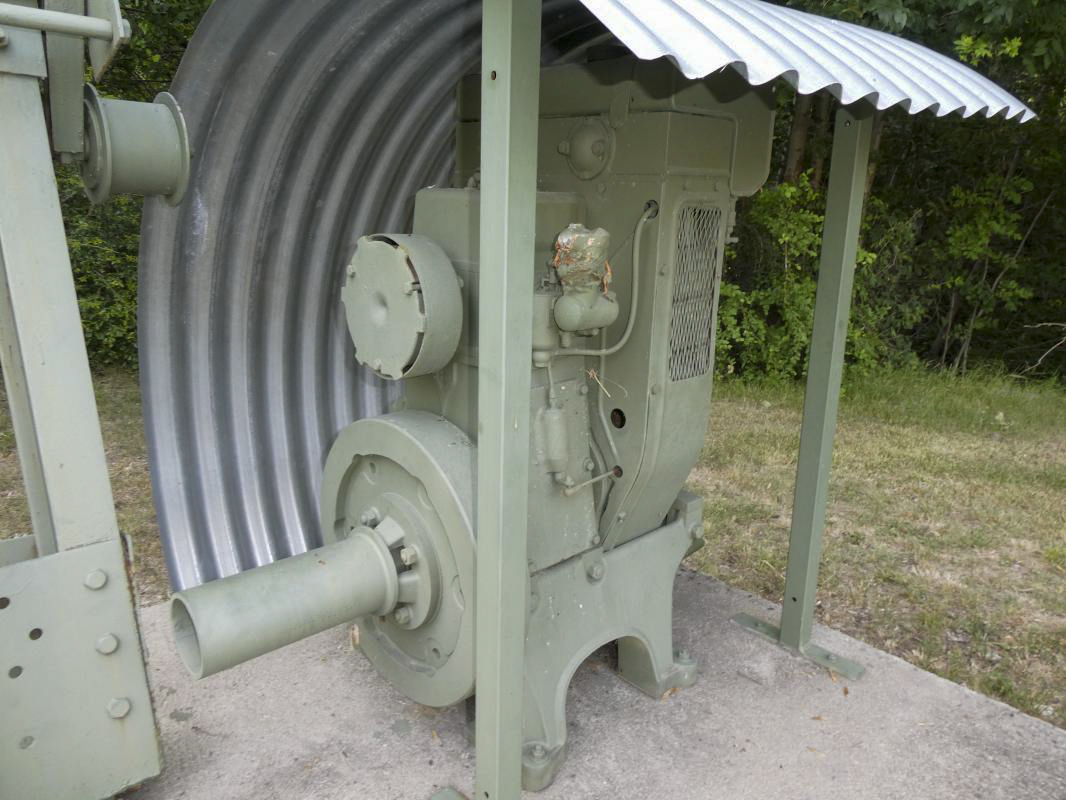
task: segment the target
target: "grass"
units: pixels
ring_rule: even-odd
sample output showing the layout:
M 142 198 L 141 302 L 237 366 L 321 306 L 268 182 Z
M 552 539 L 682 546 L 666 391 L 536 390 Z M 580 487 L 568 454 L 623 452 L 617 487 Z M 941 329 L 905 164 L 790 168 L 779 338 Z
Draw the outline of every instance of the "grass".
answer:
M 94 381 L 117 516 L 120 530 L 132 539 L 134 584 L 139 605 L 148 605 L 162 601 L 169 595 L 169 585 L 156 521 L 142 421 L 139 389 L 136 376 L 126 371 L 115 370 L 96 375 Z M 5 396 L 0 406 L 0 538 L 31 532 L 31 525 Z
M 820 581 L 818 619 L 918 665 L 1066 727 L 1066 391 L 1054 385 L 1026 384 L 986 373 L 966 378 L 906 371 L 856 380 L 847 385 L 841 405 Z M 708 546 L 692 558 L 692 565 L 722 580 L 774 600 L 781 600 L 802 404 L 802 387 L 726 381 L 717 386 L 709 440 L 690 482 L 704 497 Z
M 1066 390 L 987 374 L 958 379 L 947 376 L 905 372 L 853 380 L 843 392 L 817 612 L 821 621 L 926 668 L 1066 728 Z M 690 482 L 705 498 L 707 545 L 690 564 L 728 583 L 779 601 L 782 593 L 803 387 L 728 381 L 716 386 L 709 440 Z M 152 500 L 136 378 L 123 372 L 107 372 L 95 380 L 120 527 L 134 541 L 134 580 L 140 604 L 159 602 L 168 594 Z M 4 407 L 0 418 L 0 536 L 30 531 L 10 422 Z

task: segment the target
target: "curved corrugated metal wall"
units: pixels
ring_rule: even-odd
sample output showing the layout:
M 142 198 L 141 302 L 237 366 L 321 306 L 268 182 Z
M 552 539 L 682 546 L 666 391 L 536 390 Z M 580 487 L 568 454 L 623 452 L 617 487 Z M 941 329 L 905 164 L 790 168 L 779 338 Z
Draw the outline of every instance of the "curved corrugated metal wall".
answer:
M 352 420 L 381 412 L 391 389 L 355 366 L 338 297 L 343 268 L 357 238 L 366 232 L 406 230 L 416 190 L 447 179 L 452 159 L 453 91 L 457 78 L 477 68 L 480 51 L 480 3 L 457 0 L 216 0 L 190 45 L 172 88 L 187 117 L 194 149 L 194 171 L 188 195 L 178 210 L 153 199 L 146 204 L 141 244 L 140 321 L 141 380 L 156 502 L 172 584 L 181 589 L 305 550 L 319 542 L 317 499 L 321 466 L 336 432 Z M 606 36 L 604 28 L 575 0 L 546 0 L 545 5 L 545 61 L 556 61 Z

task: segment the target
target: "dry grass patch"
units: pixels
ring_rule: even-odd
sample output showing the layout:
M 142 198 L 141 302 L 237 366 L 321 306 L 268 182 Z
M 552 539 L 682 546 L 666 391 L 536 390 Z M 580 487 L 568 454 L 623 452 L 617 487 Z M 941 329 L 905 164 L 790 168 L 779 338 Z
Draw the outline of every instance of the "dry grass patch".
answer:
M 961 381 L 920 374 L 903 373 L 849 385 L 842 408 L 821 577 L 819 619 L 928 669 L 1002 699 L 1027 712 L 1066 727 L 1066 393 L 1060 388 L 1013 384 L 1005 379 L 976 377 Z M 691 564 L 726 582 L 779 601 L 782 592 L 802 400 L 801 388 L 730 382 L 716 389 L 710 438 L 690 482 L 704 497 L 708 545 Z M 168 590 L 153 506 L 136 376 L 110 371 L 95 380 L 120 528 L 134 541 L 134 579 L 141 604 L 160 602 Z M 29 532 L 29 522 L 6 404 L 0 411 L 0 536 Z
M 141 413 L 139 389 L 136 374 L 115 370 L 95 376 L 94 381 L 120 531 L 132 538 L 134 583 L 140 605 L 159 603 L 169 595 L 169 587 L 155 515 Z M 29 533 L 31 527 L 7 404 L 5 396 L 0 406 L 0 538 Z
M 818 610 L 820 620 L 935 672 L 1001 699 L 1025 711 L 1066 727 L 1066 393 L 1055 387 L 1014 386 L 1008 379 L 980 376 L 966 380 L 902 373 L 849 386 L 843 403 L 832 478 Z M 782 594 L 802 398 L 799 388 L 727 383 L 717 389 L 708 444 L 690 481 L 705 497 L 708 546 L 693 558 L 693 565 L 725 581 L 778 601 Z

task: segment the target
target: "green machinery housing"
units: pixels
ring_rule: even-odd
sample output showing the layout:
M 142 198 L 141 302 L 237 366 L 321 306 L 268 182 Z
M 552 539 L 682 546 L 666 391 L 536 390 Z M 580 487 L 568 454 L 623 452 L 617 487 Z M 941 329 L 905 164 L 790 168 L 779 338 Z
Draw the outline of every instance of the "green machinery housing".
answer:
M 566 756 L 566 690 L 577 666 L 600 646 L 617 642 L 618 674 L 652 697 L 692 684 L 697 674 L 694 659 L 672 646 L 672 584 L 680 561 L 703 543 L 701 500 L 682 488 L 704 442 L 711 394 L 718 288 L 737 197 L 753 194 L 768 177 L 773 122 L 773 91 L 752 88 L 731 71 L 698 81 L 685 80 L 670 62 L 621 59 L 546 68 L 541 78 L 531 369 L 528 557 L 527 614 L 522 782 L 529 790 L 548 786 Z M 172 610 L 179 650 L 195 676 L 210 674 L 320 630 L 356 617 L 360 647 L 377 669 L 408 697 L 433 707 L 459 703 L 475 694 L 474 642 L 475 486 L 478 453 L 478 290 L 480 273 L 502 268 L 496 254 L 480 254 L 480 76 L 472 76 L 459 86 L 456 166 L 451 188 L 426 187 L 416 197 L 413 233 L 384 232 L 359 239 L 340 292 L 357 360 L 383 378 L 403 382 L 402 398 L 383 416 L 356 421 L 339 434 L 326 460 L 321 491 L 322 548 L 174 595 Z

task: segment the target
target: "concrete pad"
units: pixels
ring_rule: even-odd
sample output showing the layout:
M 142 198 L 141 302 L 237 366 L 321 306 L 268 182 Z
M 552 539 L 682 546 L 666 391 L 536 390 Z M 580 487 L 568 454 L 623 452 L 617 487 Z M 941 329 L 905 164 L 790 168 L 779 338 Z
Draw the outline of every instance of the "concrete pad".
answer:
M 917 668 L 835 631 L 817 628 L 815 642 L 868 668 L 864 678 L 848 683 L 731 623 L 731 616 L 742 610 L 776 622 L 778 606 L 684 570 L 675 585 L 677 643 L 699 659 L 702 677 L 696 686 L 660 701 L 651 700 L 614 676 L 602 653 L 593 656 L 576 674 L 568 699 L 570 747 L 568 761 L 554 785 L 535 796 L 539 800 L 697 800 L 855 800 L 859 798 L 981 798 L 985 800 L 1066 800 L 1066 732 Z M 436 789 L 449 784 L 471 794 L 475 759 L 467 740 L 464 708 L 437 710 L 416 705 L 392 689 L 350 645 L 348 631 L 340 627 L 201 682 L 190 681 L 170 642 L 166 606 L 154 606 L 141 614 L 166 765 L 164 776 L 127 796 L 139 800 L 272 800 L 427 800 Z

